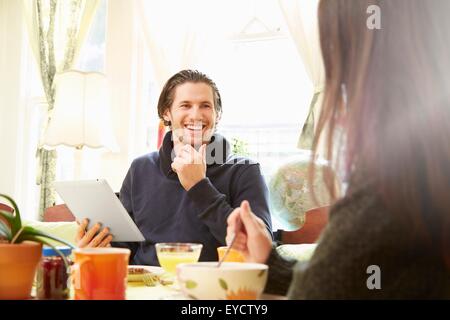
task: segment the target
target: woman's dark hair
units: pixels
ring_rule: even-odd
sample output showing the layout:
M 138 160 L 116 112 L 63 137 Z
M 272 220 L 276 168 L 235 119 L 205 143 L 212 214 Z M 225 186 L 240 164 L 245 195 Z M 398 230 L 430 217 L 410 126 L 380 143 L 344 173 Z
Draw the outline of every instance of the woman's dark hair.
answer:
M 336 156 L 333 138 L 337 123 L 344 119 L 343 128 L 346 139 L 344 153 L 339 161 L 344 161 L 347 174 L 363 168 L 366 177 L 374 180 L 376 190 L 388 212 L 411 226 L 410 236 L 428 245 L 433 250 L 438 250 L 450 266 L 450 56 L 450 0 L 395 0 L 391 1 L 375 0 L 321 0 L 318 9 L 320 39 L 326 78 L 323 102 L 313 145 L 313 154 L 317 153 L 319 139 L 323 135 L 327 146 L 326 157 L 334 165 L 337 161 Z M 369 5 L 377 5 L 380 10 L 381 29 L 368 29 L 367 21 L 371 14 L 367 13 Z M 332 195 L 336 196 L 334 180 L 330 176 L 327 182 Z M 346 99 L 343 98 L 342 87 L 345 87 Z M 312 169 L 310 179 L 315 173 Z
M 169 126 L 171 122 L 164 120 L 163 116 L 166 110 L 170 108 L 173 103 L 174 99 L 175 91 L 176 87 L 180 85 L 188 82 L 195 83 L 204 83 L 210 86 L 213 91 L 214 101 L 214 107 L 217 114 L 217 119 L 219 119 L 221 115 L 222 111 L 222 103 L 220 94 L 218 89 L 215 83 L 209 77 L 202 73 L 198 71 L 194 70 L 182 70 L 174 75 L 166 82 L 160 95 L 157 107 L 159 118 L 164 121 L 164 125 Z

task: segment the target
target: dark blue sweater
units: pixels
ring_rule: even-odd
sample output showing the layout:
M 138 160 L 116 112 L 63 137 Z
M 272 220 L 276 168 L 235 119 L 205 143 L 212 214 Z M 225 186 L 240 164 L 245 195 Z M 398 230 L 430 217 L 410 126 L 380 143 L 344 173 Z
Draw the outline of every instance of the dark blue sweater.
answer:
M 211 154 L 211 150 L 220 146 L 224 146 L 221 160 L 207 165 L 206 178 L 200 181 L 188 191 L 183 188 L 176 173 L 171 170 L 171 155 L 173 148 L 173 143 L 171 139 L 171 132 L 167 132 L 159 152 L 153 152 L 134 160 L 126 176 L 120 191 L 120 200 L 146 239 L 143 243 L 112 243 L 116 246 L 125 246 L 132 250 L 130 264 L 147 265 L 159 265 L 156 254 L 154 244 L 160 242 L 191 242 L 203 244 L 203 249 L 199 261 L 210 261 L 217 260 L 217 247 L 225 245 L 225 240 L 228 215 L 245 200 L 249 200 L 254 213 L 262 219 L 271 233 L 271 220 L 268 205 L 268 191 L 260 170 L 259 164 L 252 162 L 248 159 L 228 154 L 229 145 L 223 137 L 217 134 L 213 136 L 212 142 L 207 146 L 207 154 Z

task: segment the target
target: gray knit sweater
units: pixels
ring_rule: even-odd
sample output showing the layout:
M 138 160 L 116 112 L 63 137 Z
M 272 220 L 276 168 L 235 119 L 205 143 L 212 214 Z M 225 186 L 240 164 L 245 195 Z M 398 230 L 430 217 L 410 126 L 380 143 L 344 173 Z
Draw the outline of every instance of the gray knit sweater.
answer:
M 269 258 L 269 277 L 266 289 L 267 293 L 288 295 L 289 299 L 450 299 L 450 271 L 435 252 L 424 247 L 411 233 L 408 227 L 401 223 L 384 208 L 369 182 L 354 188 L 350 188 L 346 196 L 335 205 L 330 212 L 329 222 L 320 239 L 317 247 L 310 261 L 302 263 L 283 259 L 273 250 Z M 381 289 L 367 289 L 377 284 L 376 272 L 368 266 L 379 266 L 379 282 Z

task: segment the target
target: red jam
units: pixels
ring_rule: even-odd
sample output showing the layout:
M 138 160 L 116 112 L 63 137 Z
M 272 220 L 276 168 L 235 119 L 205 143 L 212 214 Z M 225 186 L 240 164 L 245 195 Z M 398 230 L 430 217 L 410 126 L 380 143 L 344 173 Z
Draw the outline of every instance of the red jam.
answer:
M 60 256 L 54 251 L 55 255 L 48 255 L 51 254 L 50 248 L 44 248 L 44 254 L 39 265 L 37 273 L 37 298 L 40 299 L 56 299 L 54 300 L 68 299 L 70 294 L 69 281 L 69 277 L 67 268 L 62 257 Z M 45 250 L 49 251 L 45 254 Z

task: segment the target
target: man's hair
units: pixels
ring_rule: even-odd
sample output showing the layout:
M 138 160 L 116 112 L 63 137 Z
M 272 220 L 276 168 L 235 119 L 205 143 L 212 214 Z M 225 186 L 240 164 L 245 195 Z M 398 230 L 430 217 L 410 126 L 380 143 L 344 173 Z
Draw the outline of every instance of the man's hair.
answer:
M 218 89 L 215 83 L 209 77 L 202 73 L 196 70 L 182 70 L 171 77 L 166 83 L 160 95 L 157 107 L 159 118 L 164 121 L 164 125 L 168 126 L 171 125 L 170 121 L 166 121 L 163 117 L 166 110 L 170 108 L 173 103 L 174 99 L 175 91 L 176 87 L 180 85 L 188 82 L 195 83 L 204 83 L 208 85 L 212 88 L 214 97 L 214 107 L 217 114 L 217 119 L 219 119 L 222 112 L 222 106 L 221 97 Z

